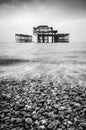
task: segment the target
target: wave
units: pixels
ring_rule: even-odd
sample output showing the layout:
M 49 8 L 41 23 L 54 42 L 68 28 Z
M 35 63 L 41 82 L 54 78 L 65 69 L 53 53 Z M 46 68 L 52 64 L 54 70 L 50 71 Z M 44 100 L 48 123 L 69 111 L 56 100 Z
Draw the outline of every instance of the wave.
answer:
M 66 60 L 61 60 L 61 59 L 57 61 L 55 60 L 39 59 L 28 59 L 30 60 L 26 59 L 14 58 L 0 58 L 0 66 L 6 66 L 16 64 L 28 62 L 31 63 L 42 63 L 46 64 L 44 63 L 51 64 L 86 64 L 86 61 L 82 61 L 70 60 L 64 59 Z
M 22 59 L 16 58 L 0 58 L 0 66 L 9 65 L 16 64 L 22 62 L 29 62 L 29 60 Z

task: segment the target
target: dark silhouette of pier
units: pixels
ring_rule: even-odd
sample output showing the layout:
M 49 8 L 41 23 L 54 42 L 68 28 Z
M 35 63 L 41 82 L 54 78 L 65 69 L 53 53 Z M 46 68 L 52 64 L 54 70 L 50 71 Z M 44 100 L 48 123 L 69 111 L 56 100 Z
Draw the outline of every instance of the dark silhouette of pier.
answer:
M 33 27 L 33 36 L 34 34 L 37 38 L 37 42 L 40 43 L 50 43 L 65 42 L 69 42 L 69 33 L 58 33 L 58 30 L 54 30 L 53 27 L 50 27 L 46 25 L 39 25 L 41 26 Z M 26 42 L 24 43 L 31 43 L 32 41 L 32 35 L 19 34 L 15 34 L 15 38 L 16 42 L 22 43 Z

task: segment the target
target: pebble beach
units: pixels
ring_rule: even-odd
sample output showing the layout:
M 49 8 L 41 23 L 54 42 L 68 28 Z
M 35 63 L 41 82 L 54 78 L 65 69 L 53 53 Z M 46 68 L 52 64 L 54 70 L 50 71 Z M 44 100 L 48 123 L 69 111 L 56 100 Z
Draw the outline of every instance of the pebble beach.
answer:
M 33 57 L 35 58 L 31 57 L 34 63 L 30 64 L 26 58 L 26 61 L 17 60 L 16 62 L 24 62 L 26 63 L 20 65 L 20 64 L 13 66 L 15 61 L 13 62 L 11 58 L 12 65 L 9 60 L 10 67 L 5 65 L 5 62 L 0 62 L 1 68 L 3 72 L 0 76 L 0 126 L 0 130 L 85 130 L 86 128 L 86 75 L 85 50 L 83 54 L 79 52 L 73 54 L 69 56 L 69 52 L 63 54 L 63 52 L 58 56 L 58 52 L 54 51 L 54 53 L 50 55 L 49 51 L 47 51 L 47 55 L 46 59 L 42 54 L 43 54 L 41 50 L 44 50 L 39 48 L 36 52 L 35 50 L 34 54 L 37 56 Z M 63 58 L 56 60 L 58 59 L 56 58 L 61 56 L 64 56 L 69 59 L 65 60 Z M 40 49 L 40 53 L 41 53 L 38 58 L 38 56 L 39 52 Z M 1 59 L 7 59 L 5 58 L 7 57 L 3 58 Z M 9 69 L 9 74 L 8 72 Z

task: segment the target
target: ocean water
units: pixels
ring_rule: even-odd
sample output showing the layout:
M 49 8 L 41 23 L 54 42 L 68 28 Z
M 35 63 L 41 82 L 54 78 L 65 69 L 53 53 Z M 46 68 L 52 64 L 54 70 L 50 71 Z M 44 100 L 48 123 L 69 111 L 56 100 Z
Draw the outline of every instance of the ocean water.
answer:
M 30 73 L 36 74 L 43 73 L 47 73 L 47 71 L 50 71 L 52 74 L 52 71 L 54 71 L 60 66 L 67 65 L 65 66 L 69 67 L 69 65 L 80 65 L 81 67 L 85 67 L 86 65 L 86 44 L 85 42 L 83 43 L 0 43 L 0 77 L 11 75 L 16 75 L 20 74 L 20 75 L 24 73 Z

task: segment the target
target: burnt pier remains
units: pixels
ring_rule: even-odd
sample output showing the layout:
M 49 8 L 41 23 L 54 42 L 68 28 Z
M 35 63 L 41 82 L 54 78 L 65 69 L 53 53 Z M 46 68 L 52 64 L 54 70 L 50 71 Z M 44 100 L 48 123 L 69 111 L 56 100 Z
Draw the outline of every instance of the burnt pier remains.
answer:
M 31 35 L 19 34 L 15 34 L 15 38 L 16 42 L 20 43 L 24 43 L 22 42 L 27 43 L 29 42 L 30 44 L 32 41 L 32 36 Z
M 47 43 L 52 42 L 50 43 L 63 42 L 69 42 L 69 33 L 63 34 L 65 33 L 58 33 L 58 30 L 54 30 L 53 27 L 50 27 L 46 25 L 39 25 L 41 26 L 33 27 L 33 34 L 37 36 L 37 42 L 40 43 Z

